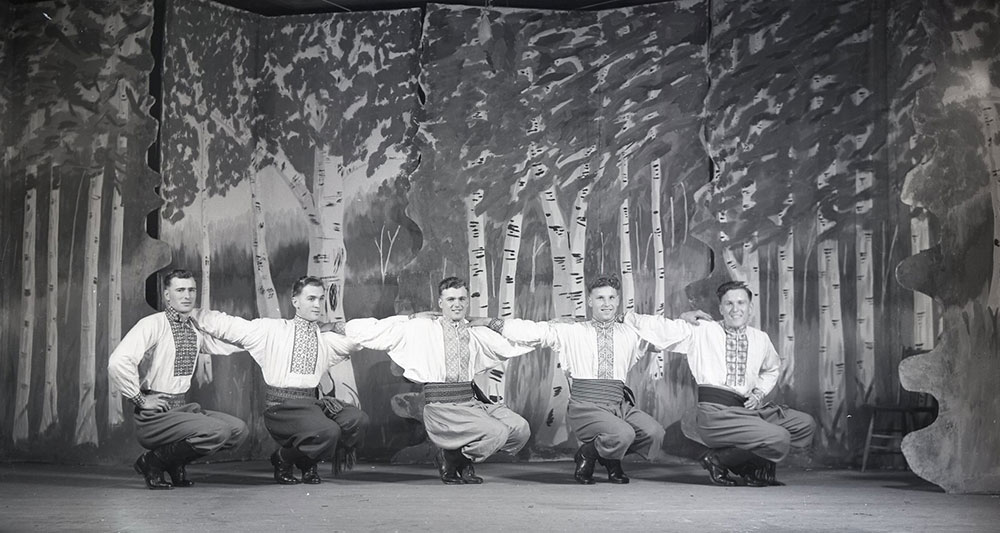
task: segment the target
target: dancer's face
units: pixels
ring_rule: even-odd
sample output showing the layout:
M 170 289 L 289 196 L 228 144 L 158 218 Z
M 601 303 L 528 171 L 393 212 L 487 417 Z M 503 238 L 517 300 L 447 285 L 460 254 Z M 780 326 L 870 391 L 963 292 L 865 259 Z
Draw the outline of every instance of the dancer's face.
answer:
M 325 308 L 325 292 L 324 288 L 314 285 L 306 285 L 298 295 L 292 297 L 292 304 L 296 311 L 296 315 L 306 320 L 315 322 L 319 320 L 323 313 Z
M 174 278 L 164 290 L 163 295 L 165 305 L 170 308 L 185 316 L 191 312 L 195 306 L 197 298 L 197 286 L 196 281 L 192 278 Z
M 733 289 L 726 292 L 722 297 L 720 301 L 719 309 L 724 321 L 725 325 L 734 328 L 738 328 L 746 325 L 753 311 L 753 305 L 747 292 L 742 289 Z
M 439 297 L 438 303 L 444 317 L 449 320 L 454 321 L 461 321 L 467 317 L 469 309 L 469 297 L 468 290 L 463 287 L 458 288 L 449 288 L 444 290 Z
M 588 303 L 590 310 L 592 319 L 605 322 L 614 319 L 617 314 L 619 305 L 619 296 L 618 291 L 613 287 L 605 286 L 592 289 L 588 297 Z

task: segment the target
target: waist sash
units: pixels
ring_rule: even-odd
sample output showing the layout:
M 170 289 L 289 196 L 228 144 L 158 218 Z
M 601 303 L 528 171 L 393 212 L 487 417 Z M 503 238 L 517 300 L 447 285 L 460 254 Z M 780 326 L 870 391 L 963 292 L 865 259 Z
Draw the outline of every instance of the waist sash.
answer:
M 474 396 L 472 386 L 472 382 L 466 381 L 461 382 L 430 382 L 424 384 L 423 389 L 426 403 L 460 403 L 474 400 Z
M 168 410 L 171 410 L 187 404 L 186 392 L 182 393 L 166 393 L 154 391 L 147 391 L 151 394 L 158 394 L 168 402 Z
M 702 402 L 720 404 L 729 407 L 743 407 L 748 398 L 732 391 L 715 387 L 710 387 L 700 386 L 698 389 L 698 402 Z
M 266 399 L 266 406 L 269 407 L 280 404 L 287 400 L 294 399 L 318 399 L 317 388 L 294 388 L 276 387 L 269 385 L 265 385 Z
M 584 379 L 574 378 L 572 382 L 570 394 L 572 398 L 578 401 L 588 402 L 598 404 L 620 404 L 624 398 L 624 393 L 625 387 L 623 382 L 619 380 L 607 379 Z

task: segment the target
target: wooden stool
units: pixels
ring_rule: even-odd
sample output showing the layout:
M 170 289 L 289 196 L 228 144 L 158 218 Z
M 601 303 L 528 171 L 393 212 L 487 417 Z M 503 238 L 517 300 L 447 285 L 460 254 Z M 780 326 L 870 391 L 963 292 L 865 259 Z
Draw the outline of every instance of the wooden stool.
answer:
M 880 405 L 870 405 L 871 413 L 862 461 L 861 472 L 865 471 L 871 454 L 902 454 L 901 447 L 901 441 L 906 434 L 917 428 L 916 418 L 918 414 L 935 413 L 936 409 L 930 406 Z

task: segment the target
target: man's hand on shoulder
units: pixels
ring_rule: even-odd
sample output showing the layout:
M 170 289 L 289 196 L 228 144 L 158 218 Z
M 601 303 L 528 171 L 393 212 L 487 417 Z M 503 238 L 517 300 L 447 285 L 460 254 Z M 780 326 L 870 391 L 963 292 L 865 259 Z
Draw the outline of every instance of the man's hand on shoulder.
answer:
M 344 321 L 337 321 L 333 322 L 328 322 L 320 323 L 319 328 L 320 333 L 333 332 L 342 335 L 346 335 L 346 329 Z
M 409 315 L 409 319 L 419 318 L 434 319 L 438 317 L 442 316 L 442 313 L 438 311 L 423 311 L 419 312 L 413 313 Z
M 680 315 L 680 319 L 685 321 L 693 325 L 697 325 L 701 320 L 708 321 L 713 321 L 712 317 L 707 313 L 703 311 L 699 310 L 692 310 L 684 312 Z

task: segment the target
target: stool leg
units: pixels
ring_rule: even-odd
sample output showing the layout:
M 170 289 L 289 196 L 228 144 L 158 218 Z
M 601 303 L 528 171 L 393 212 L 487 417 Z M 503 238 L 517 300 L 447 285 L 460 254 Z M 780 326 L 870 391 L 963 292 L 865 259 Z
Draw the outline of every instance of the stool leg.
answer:
M 869 457 L 875 420 L 877 416 L 877 409 L 873 409 L 871 414 L 863 456 L 861 471 L 864 472 L 866 469 Z

